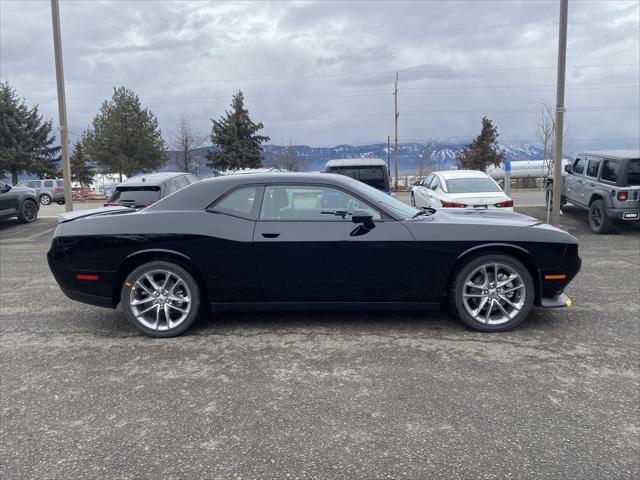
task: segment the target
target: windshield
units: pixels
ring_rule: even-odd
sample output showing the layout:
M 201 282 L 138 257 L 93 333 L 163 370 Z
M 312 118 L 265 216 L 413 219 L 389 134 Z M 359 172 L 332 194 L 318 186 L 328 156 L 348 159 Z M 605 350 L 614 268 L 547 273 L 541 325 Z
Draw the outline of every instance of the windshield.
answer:
M 447 189 L 449 193 L 470 193 L 493 192 L 501 192 L 500 188 L 494 181 L 489 178 L 458 178 L 456 179 L 452 179 L 446 180 Z
M 640 185 L 640 159 L 631 159 L 629 163 L 627 178 L 627 186 L 636 186 Z
M 397 214 L 404 219 L 412 218 L 420 210 L 403 202 L 392 196 L 359 181 L 353 181 L 351 184 L 355 191 L 364 194 L 368 198 L 379 204 L 383 205 L 393 210 Z
M 115 191 L 108 201 L 113 202 L 131 203 L 137 205 L 145 205 L 153 203 L 160 199 L 160 187 L 156 186 L 147 186 L 143 187 L 117 187 Z

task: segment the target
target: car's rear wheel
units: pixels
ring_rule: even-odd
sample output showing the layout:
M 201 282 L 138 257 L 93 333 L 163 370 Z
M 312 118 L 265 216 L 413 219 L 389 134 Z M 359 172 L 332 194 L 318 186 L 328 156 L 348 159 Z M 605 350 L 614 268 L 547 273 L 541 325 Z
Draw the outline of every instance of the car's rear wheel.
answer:
M 20 210 L 18 216 L 18 220 L 23 223 L 31 223 L 36 221 L 38 212 L 38 206 L 34 200 L 27 199 L 23 201 L 22 205 L 20 206 Z
M 510 330 L 526 319 L 532 309 L 535 293 L 533 279 L 526 267 L 518 260 L 510 256 L 497 253 L 476 255 L 458 268 L 451 291 L 451 302 L 453 310 L 464 323 L 473 329 L 485 332 L 496 332 Z
M 39 199 L 41 204 L 43 205 L 47 205 L 51 204 L 51 196 L 47 194 L 42 194 Z
M 182 267 L 174 263 L 163 261 L 153 261 L 135 268 L 126 278 L 121 291 L 121 301 L 130 324 L 143 334 L 154 337 L 171 337 L 179 335 L 186 331 L 196 319 L 200 306 L 200 293 L 198 284 L 190 273 Z
M 592 232 L 598 234 L 603 234 L 611 232 L 613 227 L 611 219 L 607 216 L 605 204 L 602 200 L 596 200 L 591 205 L 589 211 L 589 226 Z

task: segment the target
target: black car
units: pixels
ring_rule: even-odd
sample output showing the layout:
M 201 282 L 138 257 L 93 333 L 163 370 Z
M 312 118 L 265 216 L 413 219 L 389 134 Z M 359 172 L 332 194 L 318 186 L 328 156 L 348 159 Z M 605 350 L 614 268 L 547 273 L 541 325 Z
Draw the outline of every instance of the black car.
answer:
M 144 208 L 173 193 L 189 185 L 198 181 L 198 177 L 188 173 L 180 172 L 160 172 L 162 173 L 145 174 L 131 177 L 120 183 L 104 205 L 105 206 L 125 206 L 133 208 Z
M 22 223 L 30 223 L 36 221 L 39 209 L 39 204 L 36 193 L 33 189 L 20 187 L 12 187 L 11 185 L 0 182 L 0 220 L 3 220 L 15 217 Z
M 514 327 L 527 317 L 533 306 L 564 307 L 571 303 L 563 291 L 580 269 L 577 240 L 574 236 L 522 214 L 487 210 L 462 211 L 420 210 L 350 177 L 328 174 L 268 174 L 220 176 L 200 181 L 140 211 L 116 207 L 62 214 L 48 253 L 49 266 L 66 296 L 79 301 L 112 308 L 121 303 L 131 325 L 147 335 L 164 337 L 182 334 L 192 323 L 203 306 L 210 306 L 214 311 L 231 310 L 298 309 L 346 309 L 370 307 L 381 309 L 428 309 L 449 301 L 457 314 L 468 326 L 481 331 L 503 331 Z

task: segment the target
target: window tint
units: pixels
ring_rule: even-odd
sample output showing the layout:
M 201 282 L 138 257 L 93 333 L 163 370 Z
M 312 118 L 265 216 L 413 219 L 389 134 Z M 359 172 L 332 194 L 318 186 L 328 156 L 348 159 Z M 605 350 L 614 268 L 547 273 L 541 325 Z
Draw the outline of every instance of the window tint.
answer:
M 575 161 L 573 168 L 573 172 L 579 174 L 583 174 L 584 172 L 585 167 L 586 163 L 586 159 L 582 158 L 581 158 Z
M 601 180 L 607 181 L 615 183 L 618 179 L 621 162 L 616 160 L 604 159 L 603 164 L 601 175 Z
M 44 187 L 47 188 L 52 188 L 54 186 L 54 182 L 51 180 L 45 180 L 44 183 Z
M 599 159 L 589 159 L 586 175 L 592 177 L 597 177 L 599 167 L 601 160 Z
M 632 186 L 636 186 L 640 185 L 640 159 L 633 159 L 629 161 L 627 180 L 627 185 Z
M 148 186 L 143 187 L 117 187 L 113 195 L 109 198 L 108 202 L 120 202 L 126 205 L 130 204 L 135 205 L 149 205 L 159 200 L 160 198 L 160 188 L 157 186 Z
M 30 188 L 39 188 L 40 186 L 40 181 L 29 181 L 27 185 Z
M 255 217 L 255 211 L 258 187 L 252 186 L 254 187 L 244 187 L 233 191 L 221 199 L 212 209 L 214 212 L 224 213 L 245 218 L 246 217 Z
M 330 173 L 341 174 L 361 181 L 376 188 L 383 190 L 386 189 L 386 183 L 385 178 L 386 172 L 386 168 L 379 166 L 357 166 L 353 167 L 330 167 Z
M 359 199 L 340 190 L 329 187 L 311 186 L 269 186 L 265 190 L 260 218 L 264 220 L 294 220 L 317 221 L 351 221 L 352 212 L 359 208 L 366 209 L 373 213 L 373 220 L 381 220 L 381 214 Z
M 164 192 L 163 194 L 165 197 L 175 192 L 179 189 L 174 179 L 166 182 L 164 188 Z

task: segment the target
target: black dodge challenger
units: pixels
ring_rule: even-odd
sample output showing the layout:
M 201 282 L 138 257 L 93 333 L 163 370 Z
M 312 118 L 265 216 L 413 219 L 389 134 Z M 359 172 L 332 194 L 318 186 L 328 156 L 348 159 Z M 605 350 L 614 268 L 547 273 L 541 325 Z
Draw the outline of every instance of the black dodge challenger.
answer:
M 61 214 L 48 256 L 49 266 L 66 296 L 89 304 L 115 308 L 120 302 L 132 326 L 149 336 L 168 337 L 184 333 L 202 310 L 329 309 L 365 308 L 390 309 L 429 309 L 448 300 L 457 316 L 471 328 L 487 332 L 506 331 L 526 319 L 534 305 L 560 308 L 572 304 L 563 291 L 582 266 L 575 236 L 518 213 L 476 209 L 446 210 L 419 210 L 356 180 L 335 174 L 275 174 L 271 173 L 218 177 L 195 183 L 138 212 L 122 206 Z

